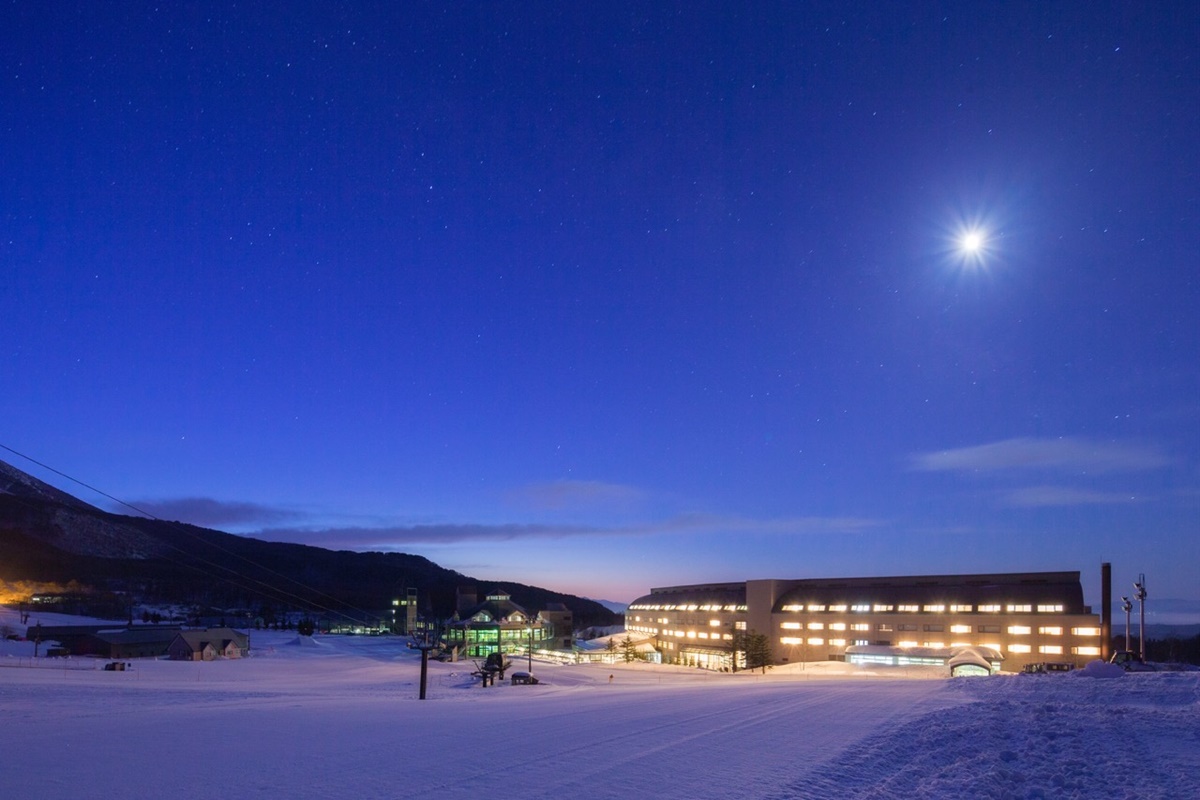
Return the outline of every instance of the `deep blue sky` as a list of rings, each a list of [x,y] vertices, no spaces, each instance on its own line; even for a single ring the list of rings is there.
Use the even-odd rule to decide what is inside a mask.
[[[4,3],[0,17],[0,286],[2,443],[158,514],[237,532],[339,548],[406,550],[470,574],[626,601],[661,584],[746,578],[1079,569],[1094,603],[1101,560],[1113,561],[1119,593],[1145,571],[1152,599],[1176,598],[1200,610],[1200,220],[1200,6],[1194,3],[982,4],[733,3],[625,4],[202,3]],[[103,501],[7,452],[0,457],[94,503]],[[964,257],[955,240],[972,226],[985,237],[982,253]]]

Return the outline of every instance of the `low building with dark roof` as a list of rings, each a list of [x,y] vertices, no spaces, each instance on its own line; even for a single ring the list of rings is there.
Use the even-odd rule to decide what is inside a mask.
[[[931,659],[944,652],[943,664],[964,648],[985,648],[1002,656],[1005,670],[1016,671],[1028,663],[1052,660],[1082,665],[1101,656],[1101,622],[1085,604],[1078,572],[1019,573],[830,579],[754,580],[745,582],[656,588],[628,605],[626,628],[654,637],[665,661],[715,669],[740,668],[733,655],[739,632],[756,632],[769,636],[774,663],[843,660],[879,663],[884,650],[894,657],[893,663],[909,663],[909,658]]]
[[[173,660],[208,661],[220,658],[241,658],[249,653],[249,635],[229,628],[215,628],[213,629],[180,631],[169,644],[167,654]]]

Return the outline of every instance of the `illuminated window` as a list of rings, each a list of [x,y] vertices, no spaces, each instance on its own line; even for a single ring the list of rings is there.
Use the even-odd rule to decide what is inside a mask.
[[[1001,610],[1001,606],[998,604],[982,604],[978,606],[978,611],[981,613],[997,613]]]
[[[968,613],[972,612],[973,606],[969,604],[953,604],[949,606],[951,613]]]
[[[888,623],[879,623],[877,626],[877,630],[887,632],[893,631],[893,626]]]
[[[736,621],[734,624],[735,630],[746,630],[747,625],[746,621]]]
[[[718,627],[722,624],[720,619],[710,619],[709,624],[710,627]]]
[[[811,604],[807,606],[809,612],[823,612],[826,610],[826,606],[822,604]]]
[[[870,611],[870,604],[856,604],[851,606],[851,611],[855,613],[865,613]]]
[[[944,643],[940,641],[926,641],[922,646],[929,648],[939,649],[944,647]]]
[[[1013,625],[1008,627],[1007,632],[1011,635],[1027,635],[1031,633],[1031,629],[1029,626]]]
[[[1033,607],[1029,604],[1009,604],[1006,609],[1008,613],[1030,613]]]
[[[829,623],[829,629],[837,631],[845,631],[847,626],[844,622]]]
[[[827,608],[830,612],[834,612],[843,613],[847,610],[847,606],[844,604],[837,604],[835,605],[831,605]]]
[[[908,605],[902,604],[898,606],[898,611],[901,613],[916,613],[919,609],[919,605]]]
[[[873,607],[873,611],[877,613],[890,612],[894,611],[894,605],[888,604],[875,604]]]
[[[807,630],[824,630],[824,623],[816,622],[810,622],[807,626]]]
[[[869,640],[861,639],[856,639],[853,643],[857,646],[865,646],[869,644]]]
[[[813,645],[824,645],[824,639],[819,637],[808,638],[808,644]]]
[[[1097,627],[1075,627],[1071,629],[1071,634],[1078,636],[1097,636],[1101,635],[1101,629]]]
[[[687,638],[692,639],[696,638],[696,632],[694,631],[687,631],[686,636]]]
[[[951,648],[963,647],[967,647],[971,646],[971,642],[961,641],[951,642]]]
[[[781,637],[780,640],[781,644],[788,645],[798,645],[802,644],[802,639],[795,637]]]
[[[1061,636],[1063,633],[1063,628],[1058,626],[1043,626],[1038,628],[1038,633],[1043,635],[1054,636]]]
[[[945,609],[945,604],[930,604],[924,606],[923,610],[927,613],[944,613]]]
[[[1010,652],[1017,653],[1030,653],[1031,649],[1030,645],[1026,644],[1012,644],[1009,648]]]
[[[1038,653],[1060,655],[1064,652],[1062,646],[1058,645],[1043,645],[1038,647]]]
[[[802,628],[802,624],[798,622],[781,622],[781,628],[787,630],[798,630]]]
[[[857,631],[870,631],[870,623],[855,623],[850,626],[850,630]]]
[[[1100,656],[1100,648],[1093,646],[1079,646],[1075,647],[1072,647],[1072,653],[1079,655],[1096,656]]]
[[[1062,613],[1064,608],[1062,604],[1039,604],[1036,610],[1040,613]]]
[[[804,610],[804,606],[801,604],[789,604],[783,606],[782,609],[785,612],[799,612]]]
[[[950,626],[950,632],[958,634],[970,633],[972,629],[970,625],[955,624]]]
[[[828,643],[832,646],[839,646],[837,647],[845,646],[847,640],[843,639],[830,639]]]
[[[908,648],[917,647],[918,643],[915,641],[907,640],[903,640],[899,642],[898,646],[902,648]]]

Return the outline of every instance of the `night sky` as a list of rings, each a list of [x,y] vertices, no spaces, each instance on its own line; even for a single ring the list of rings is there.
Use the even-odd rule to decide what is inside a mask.
[[[1113,561],[1117,596],[1145,571],[1152,609],[1200,612],[1200,3],[1049,4],[675,3],[535,3],[4,3],[0,15],[0,445],[0,458],[104,508],[124,509],[12,453],[25,454],[159,516],[275,540],[416,553],[465,573],[626,602],[655,586],[716,580],[1081,569],[1088,601],[1098,605],[1100,562]]]

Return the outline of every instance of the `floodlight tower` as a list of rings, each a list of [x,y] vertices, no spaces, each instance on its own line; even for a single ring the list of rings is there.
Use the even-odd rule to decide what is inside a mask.
[[[1140,636],[1140,657],[1143,662],[1145,661],[1145,601],[1147,596],[1144,573],[1139,574],[1139,580],[1133,584],[1136,591],[1135,595],[1139,602],[1140,622],[1139,634]]]
[[[1132,603],[1127,596],[1121,596],[1123,610],[1124,610],[1126,617],[1125,640],[1125,646],[1124,650],[1129,653],[1130,649],[1130,613],[1132,609]]]

